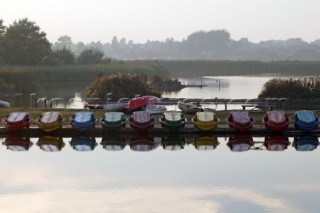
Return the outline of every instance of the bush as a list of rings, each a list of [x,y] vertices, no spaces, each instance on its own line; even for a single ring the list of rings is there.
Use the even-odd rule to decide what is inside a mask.
[[[86,95],[87,98],[99,98],[104,101],[108,100],[107,99],[107,93],[113,93],[113,98],[117,100],[117,99],[125,97],[132,98],[137,94],[144,95],[154,95],[159,97],[160,94],[152,91],[150,87],[144,82],[140,79],[138,75],[130,74],[116,74],[114,75],[101,75],[94,79],[91,84],[87,90]]]

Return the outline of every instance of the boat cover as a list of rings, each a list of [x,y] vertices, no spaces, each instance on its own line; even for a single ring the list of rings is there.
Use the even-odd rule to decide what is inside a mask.
[[[86,122],[91,121],[93,113],[89,112],[77,112],[75,115],[74,121],[77,122],[81,123],[82,122]]]
[[[240,123],[246,123],[250,122],[250,117],[248,112],[246,111],[233,111],[235,112],[231,112],[233,119],[233,121]]]
[[[8,122],[15,122],[22,121],[25,117],[27,114],[26,112],[14,112],[10,113],[10,114],[7,119]]]
[[[133,117],[134,121],[141,122],[141,123],[150,121],[151,117],[151,114],[148,112],[142,111],[138,111],[133,113]]]
[[[123,119],[124,113],[120,112],[107,112],[109,113],[105,113],[105,121],[113,122],[117,121],[121,121]]]
[[[181,114],[180,112],[164,112],[165,119],[169,121],[180,121],[182,119]]]
[[[286,120],[285,113],[286,112],[280,111],[269,111],[268,114],[269,121],[270,119],[271,121],[279,123],[284,121]]]
[[[39,120],[43,123],[51,123],[57,121],[58,121],[59,117],[59,114],[61,113],[57,112],[44,112],[42,115],[41,119]]]
[[[197,112],[196,115],[198,120],[201,121],[207,122],[209,121],[213,121],[215,116],[216,115],[212,112]]]

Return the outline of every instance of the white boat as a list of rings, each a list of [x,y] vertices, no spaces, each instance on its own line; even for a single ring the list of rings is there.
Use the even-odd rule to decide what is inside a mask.
[[[145,111],[146,111],[152,114],[161,114],[167,111],[167,107],[163,105],[153,104],[149,104],[145,107]]]
[[[104,110],[109,111],[123,111],[128,108],[128,104],[129,100],[128,98],[122,98],[120,99],[116,102],[107,102],[107,103],[103,105]]]
[[[10,108],[10,103],[5,101],[0,100],[0,107],[9,108]]]

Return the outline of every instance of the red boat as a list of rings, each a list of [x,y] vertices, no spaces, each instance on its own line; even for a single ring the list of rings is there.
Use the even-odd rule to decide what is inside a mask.
[[[265,125],[265,127],[270,129],[274,131],[284,131],[284,129],[288,127],[290,121],[288,115],[283,111],[268,111],[263,118],[263,121]]]
[[[129,119],[130,125],[131,127],[136,129],[137,130],[142,131],[146,131],[150,128],[154,126],[155,119],[154,118],[151,113],[144,111],[135,111],[137,112],[133,112]]]
[[[6,137],[5,142],[3,144],[8,147],[6,148],[12,151],[28,151],[30,147],[31,147],[33,143],[31,142],[29,137],[25,137],[17,136],[9,135],[11,136]]]
[[[29,127],[31,123],[31,119],[28,113],[26,112],[11,112],[5,119],[4,124],[7,130],[21,130],[24,128],[29,128]]]
[[[264,146],[265,146],[267,150],[272,151],[282,151],[286,149],[290,144],[288,137],[282,136],[272,136],[268,137],[265,137],[265,139]]]
[[[230,127],[236,130],[236,131],[243,132],[249,131],[252,127],[255,121],[255,119],[254,118],[250,116],[249,112],[245,111],[232,111],[227,118],[227,120],[229,124]]]
[[[138,135],[140,136],[136,136],[129,139],[129,145],[131,150],[138,151],[150,151],[156,149],[159,145],[160,143],[155,141],[153,138],[143,135]]]
[[[233,137],[229,137],[229,141],[228,141],[227,145],[230,149],[232,151],[239,152],[248,151],[253,145],[254,144],[253,139],[250,135],[237,135]]]
[[[138,97],[131,99],[128,103],[128,110],[131,111],[141,110],[144,107],[149,104],[157,104],[161,102],[161,101],[158,97],[152,96],[141,96],[143,97]]]

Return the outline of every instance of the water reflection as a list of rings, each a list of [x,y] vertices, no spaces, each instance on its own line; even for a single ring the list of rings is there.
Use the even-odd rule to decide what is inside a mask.
[[[229,139],[227,145],[230,149],[231,151],[238,152],[248,151],[254,144],[252,136],[248,135],[237,135],[235,136],[229,137]]]
[[[154,138],[144,135],[137,135],[139,136],[130,137],[129,140],[129,145],[131,150],[136,151],[141,151],[141,152],[154,150],[155,149],[159,146],[161,142],[161,138]]]
[[[199,150],[205,151],[208,150],[212,150],[216,149],[219,144],[217,137],[209,136],[197,136],[199,137],[195,137],[194,140],[193,144],[196,149]]]
[[[276,136],[269,136],[265,137],[264,146],[265,146],[267,150],[272,151],[282,151],[286,150],[289,145],[290,145],[289,138],[284,136],[280,136],[274,135]]]
[[[48,152],[57,152],[62,150],[62,149],[65,145],[62,138],[60,137],[51,136],[47,135],[48,136],[44,136],[40,137],[37,143],[37,144],[43,151]]]
[[[168,150],[173,150],[171,151],[180,150],[184,149],[185,142],[185,138],[181,136],[177,135],[168,135],[170,136],[162,137],[162,145],[163,149]]]
[[[218,137],[211,135],[200,135],[190,136],[170,134],[162,137],[153,137],[149,135],[135,135],[126,137],[125,135],[105,135],[101,138],[97,138],[85,134],[72,137],[73,138],[64,138],[50,135],[46,135],[39,138],[32,138],[25,136],[8,135],[0,141],[8,149],[14,151],[27,151],[31,148],[33,144],[32,142],[36,142],[37,146],[45,152],[57,152],[63,149],[66,141],[68,141],[72,149],[78,151],[94,151],[99,141],[101,145],[102,149],[109,151],[123,151],[128,144],[130,150],[143,152],[157,149],[161,145],[164,150],[174,151],[194,148],[194,149],[203,151],[214,150],[220,145],[221,146],[219,141],[225,141],[222,146],[226,146],[231,152],[240,152],[262,150],[275,152],[286,151],[291,144],[292,150],[301,151],[312,151],[316,149],[319,144],[318,137],[314,135],[304,135],[293,137],[289,137],[281,135],[276,135],[261,137],[254,136],[247,134],[241,134],[228,137]]]
[[[124,149],[126,145],[126,139],[118,136],[104,136],[102,139],[101,143],[102,147],[108,151],[120,151]]]
[[[316,149],[319,144],[318,137],[311,135],[302,135],[304,136],[300,136],[294,137],[293,147],[298,151],[312,151]]]
[[[11,135],[12,136],[7,136],[4,142],[3,143],[7,148],[8,149],[12,151],[28,151],[29,149],[33,144],[30,140],[30,137],[17,136]]]
[[[72,138],[70,142],[71,147],[72,146],[74,150],[79,151],[93,151],[97,145],[95,137],[83,135],[79,135],[81,136],[72,137]]]

